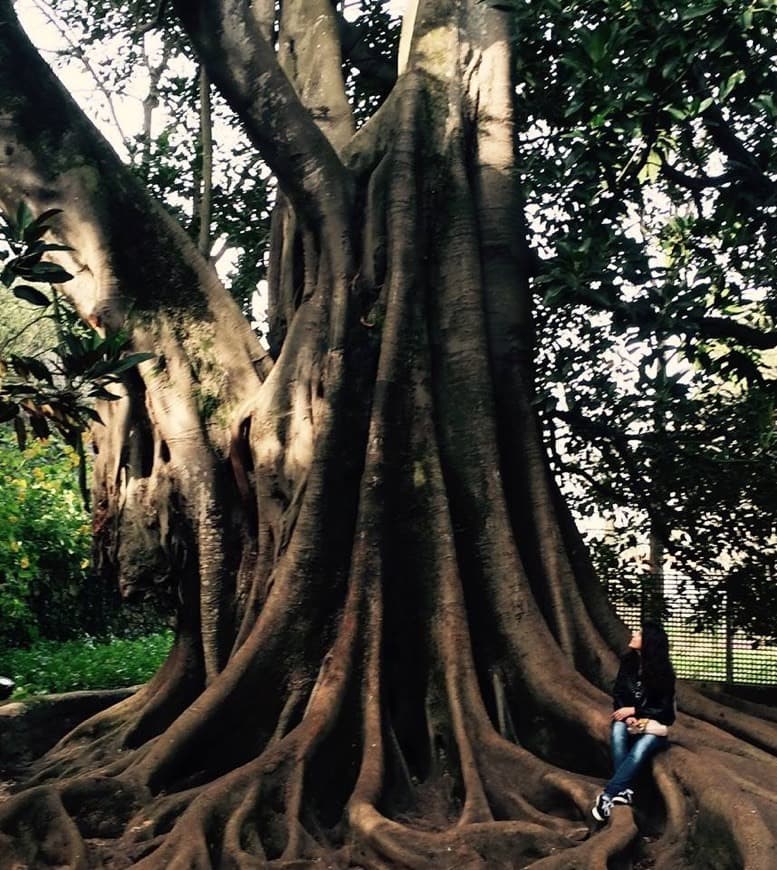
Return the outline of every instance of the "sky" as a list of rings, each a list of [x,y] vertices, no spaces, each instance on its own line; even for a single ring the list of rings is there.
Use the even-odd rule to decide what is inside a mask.
[[[121,156],[126,159],[127,154],[122,140],[127,133],[131,134],[142,128],[142,102],[147,92],[147,79],[142,71],[123,85],[124,95],[112,94],[113,110],[108,105],[107,100],[96,92],[94,79],[81,62],[75,61],[56,71],[72,95],[86,107],[102,132]],[[46,60],[52,62],[55,53],[67,45],[65,21],[56,13],[56,0],[17,0],[16,11],[26,31]],[[388,7],[393,14],[402,15],[409,0],[390,0]],[[153,56],[158,40],[152,33],[146,37],[149,51]],[[360,0],[346,0],[345,13],[358,7]]]
[[[73,96],[123,159],[130,158],[124,141],[143,129],[143,101],[148,92],[148,76],[146,70],[140,69],[130,79],[123,81],[121,92],[111,92],[109,96],[100,92],[95,82],[95,77],[80,60],[73,59],[68,64],[56,64],[58,75]],[[55,0],[17,0],[16,11],[27,33],[48,62],[53,64],[57,51],[73,46],[66,22],[57,12]],[[264,288],[260,286],[253,307],[254,320],[261,326],[266,305]],[[225,281],[234,264],[234,258],[228,251],[217,263],[217,270]],[[159,54],[160,40],[152,31],[144,37],[147,51],[152,60]],[[409,0],[389,0],[389,10],[396,15],[402,14]],[[167,122],[160,112],[155,112],[152,135],[158,133]],[[355,13],[360,0],[346,0],[345,13],[350,9]],[[233,130],[219,130],[220,137],[234,135]],[[110,54],[110,40],[106,50]]]

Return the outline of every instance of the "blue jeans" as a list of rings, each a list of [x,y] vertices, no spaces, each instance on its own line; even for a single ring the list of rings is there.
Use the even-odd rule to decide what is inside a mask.
[[[630,786],[637,773],[651,757],[668,745],[668,738],[650,734],[634,735],[629,735],[625,722],[617,721],[612,723],[611,736],[611,745],[614,771],[614,775],[606,785],[604,791],[609,797],[613,797]]]

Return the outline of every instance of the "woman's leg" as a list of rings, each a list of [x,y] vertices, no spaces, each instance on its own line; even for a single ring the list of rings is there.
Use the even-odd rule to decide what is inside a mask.
[[[630,737],[625,722],[619,721],[613,721],[611,729],[611,749],[613,764],[613,772],[617,771],[629,752],[630,744]]]
[[[668,744],[668,738],[647,734],[638,737],[623,760],[618,766],[612,778],[605,787],[604,793],[607,797],[612,798],[630,786],[637,773],[653,755]]]

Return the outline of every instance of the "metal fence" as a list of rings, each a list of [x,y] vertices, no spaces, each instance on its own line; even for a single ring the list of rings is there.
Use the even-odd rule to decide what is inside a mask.
[[[620,617],[630,626],[636,627],[646,618],[659,616],[669,636],[671,657],[678,677],[686,679],[717,681],[726,683],[768,686],[777,685],[777,638],[749,637],[735,628],[726,600],[726,594],[717,577],[710,579],[710,588],[714,585],[718,605],[718,617],[713,626],[700,619],[701,609],[699,603],[709,589],[686,586],[679,577],[665,575],[660,578],[647,574],[624,584],[621,578],[608,584],[610,597]]]

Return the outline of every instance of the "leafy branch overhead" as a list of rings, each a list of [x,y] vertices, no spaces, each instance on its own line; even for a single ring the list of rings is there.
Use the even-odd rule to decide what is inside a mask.
[[[127,353],[130,343],[128,334],[119,330],[103,335],[81,319],[55,286],[72,280],[73,276],[59,264],[43,258],[50,253],[72,251],[69,246],[44,240],[61,209],[49,209],[35,217],[24,200],[13,216],[0,214],[0,234],[10,256],[3,263],[0,282],[20,303],[44,310],[54,326],[58,342],[34,354],[17,354],[6,348],[0,361],[0,423],[13,423],[20,449],[25,446],[29,429],[36,438],[48,437],[53,426],[72,446],[80,445],[81,434],[94,422],[102,422],[94,404],[97,400],[114,401],[121,397],[107,388],[119,383],[126,372],[154,355],[147,353]],[[49,290],[41,289],[41,285],[49,285]]]
[[[660,537],[678,569],[717,571],[745,552],[765,577],[773,570],[774,455],[777,324],[777,262],[773,254],[777,214],[777,142],[775,138],[774,3],[769,0],[676,4],[663,0],[631,3],[542,1],[515,5],[516,72],[521,110],[521,174],[531,241],[539,253],[534,288],[540,352],[537,404],[557,445],[553,458],[577,514],[616,526],[623,563],[634,562],[634,547],[624,529]]]

